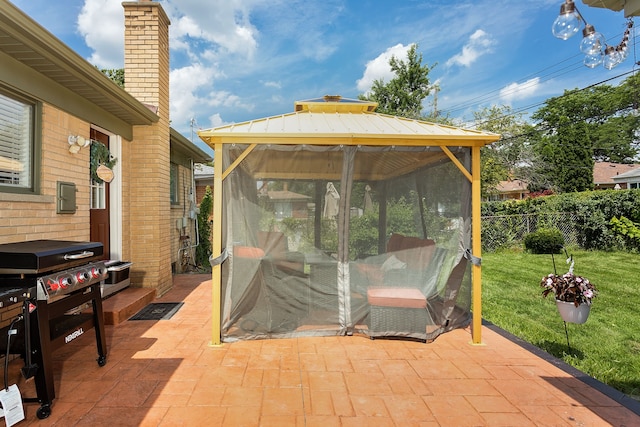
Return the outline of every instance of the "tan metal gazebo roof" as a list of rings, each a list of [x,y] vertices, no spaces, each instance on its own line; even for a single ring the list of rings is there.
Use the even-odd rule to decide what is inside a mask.
[[[199,137],[210,145],[219,142],[270,144],[275,143],[281,144],[364,145],[378,145],[434,146],[445,145],[468,146],[476,145],[482,146],[497,140],[500,135],[400,117],[374,113],[377,103],[329,96],[323,98],[295,102],[295,112],[199,131]]]

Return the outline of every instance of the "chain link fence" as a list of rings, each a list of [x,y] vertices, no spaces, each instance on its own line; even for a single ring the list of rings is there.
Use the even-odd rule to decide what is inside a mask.
[[[577,233],[575,226],[577,217],[575,213],[541,213],[537,214],[508,215],[502,216],[481,216],[482,236],[482,244],[483,250],[490,251],[506,247],[511,247],[523,244],[524,237],[529,233],[534,232],[541,228],[554,228],[560,230],[563,235],[566,245],[578,245]]]

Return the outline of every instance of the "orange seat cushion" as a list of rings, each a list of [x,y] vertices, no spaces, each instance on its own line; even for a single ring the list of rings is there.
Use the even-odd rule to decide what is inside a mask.
[[[388,288],[382,287],[380,288],[369,288],[367,291],[367,298],[370,305],[387,307],[410,308],[426,308],[426,298],[418,288]]]
[[[255,247],[241,246],[234,246],[233,251],[234,255],[239,257],[246,258],[261,258],[265,256],[264,250]]]

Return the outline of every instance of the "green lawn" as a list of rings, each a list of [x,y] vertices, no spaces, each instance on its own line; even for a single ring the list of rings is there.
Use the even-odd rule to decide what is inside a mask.
[[[599,294],[593,301],[590,316],[584,325],[567,324],[571,352],[567,346],[564,324],[558,313],[552,295],[545,299],[541,295],[540,279],[545,275],[554,272],[552,255],[536,255],[514,251],[482,254],[482,278],[483,318],[555,356],[595,378],[629,395],[636,397],[640,396],[640,255],[620,252],[569,251],[575,259],[574,273],[588,278],[598,289]],[[567,272],[566,255],[555,255],[556,270],[559,274]]]

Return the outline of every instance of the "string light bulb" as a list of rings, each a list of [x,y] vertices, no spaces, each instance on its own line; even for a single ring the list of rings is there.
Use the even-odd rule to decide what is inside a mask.
[[[606,69],[611,70],[621,62],[620,56],[615,47],[611,46],[606,47],[603,61],[603,65]]]
[[[595,30],[594,26],[590,24],[586,24],[583,30],[583,38],[580,44],[580,51],[586,55],[593,55],[603,51],[606,44],[604,36],[600,33]]]
[[[594,68],[599,65],[602,64],[603,60],[603,55],[602,51],[594,54],[586,54],[584,58],[583,63],[586,67],[590,68]]]
[[[571,0],[566,0],[561,6],[559,15],[555,20],[552,26],[552,32],[554,36],[563,40],[566,40],[576,34],[580,28],[582,19],[580,14],[573,1]]]
[[[589,68],[594,68],[601,63],[609,71],[625,60],[628,56],[629,50],[628,46],[631,30],[633,26],[633,21],[629,19],[621,42],[616,46],[607,46],[605,37],[600,33],[596,31],[594,26],[586,22],[573,0],[566,0],[561,6],[559,15],[556,18],[552,26],[552,32],[555,37],[566,40],[576,34],[580,28],[582,22],[584,22],[583,37],[580,43],[580,51],[585,54],[583,64]]]

